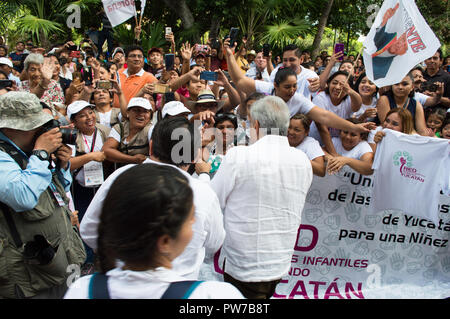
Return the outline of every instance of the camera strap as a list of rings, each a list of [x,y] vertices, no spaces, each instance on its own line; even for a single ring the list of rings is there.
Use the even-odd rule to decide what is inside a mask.
[[[23,243],[17,229],[11,214],[11,208],[4,203],[0,201],[0,207],[4,215],[14,241],[16,248],[21,248],[23,245]],[[23,156],[18,152],[16,148],[7,142],[0,139],[0,144],[5,152],[11,156],[22,169],[23,161]]]
[[[10,212],[10,207],[8,207],[5,203],[1,202],[0,201],[0,206],[4,215],[6,221],[10,230],[15,246],[19,249],[23,246],[23,243],[17,229],[13,219]]]

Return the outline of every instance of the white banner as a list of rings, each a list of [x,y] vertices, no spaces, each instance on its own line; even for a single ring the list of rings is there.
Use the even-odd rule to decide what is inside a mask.
[[[414,1],[412,0],[385,0],[376,18],[372,27],[363,44],[365,48],[363,53],[364,63],[368,77],[372,81],[379,87],[391,85],[398,83],[406,76],[408,72],[418,64],[435,54],[440,45],[439,41],[420,13]]]
[[[105,12],[113,28],[118,25],[121,24],[130,18],[136,15],[136,11],[135,4],[134,0],[102,0]]]
[[[278,285],[273,298],[334,299],[421,298],[444,298],[450,296],[450,251],[449,247],[450,229],[450,196],[440,195],[439,207],[429,207],[438,210],[439,222],[435,224],[423,218],[388,210],[375,213],[371,212],[371,199],[373,186],[373,177],[361,175],[345,166],[338,175],[319,177],[315,176],[306,200],[289,274],[284,277]],[[201,272],[202,279],[223,280],[217,256],[214,263],[205,264]]]

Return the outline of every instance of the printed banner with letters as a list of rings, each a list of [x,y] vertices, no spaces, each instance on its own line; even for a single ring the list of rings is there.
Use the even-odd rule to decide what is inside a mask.
[[[388,210],[375,213],[370,209],[373,184],[373,176],[364,176],[345,166],[337,175],[322,177],[315,176],[307,196],[289,273],[279,283],[273,298],[337,299],[445,298],[450,296],[450,196],[441,195],[439,205],[439,221],[437,225],[423,218]],[[212,280],[223,280],[216,256],[215,261],[201,270],[201,277]]]

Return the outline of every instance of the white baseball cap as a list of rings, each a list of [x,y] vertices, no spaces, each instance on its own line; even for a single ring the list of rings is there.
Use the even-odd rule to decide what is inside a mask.
[[[165,118],[167,114],[168,115],[173,116],[178,115],[184,113],[192,113],[189,109],[185,107],[183,103],[178,101],[171,101],[163,105],[162,112],[162,118]]]
[[[131,98],[128,104],[127,109],[133,107],[137,107],[135,106],[141,107],[147,110],[151,110],[153,111],[152,105],[150,103],[148,99],[140,97],[133,97],[135,98]]]
[[[1,58],[0,59],[0,64],[3,64],[8,66],[12,68],[13,68],[13,64],[11,60],[7,58],[3,57]]]
[[[95,108],[95,105],[93,105],[83,100],[78,100],[68,105],[67,110],[67,116],[70,120],[72,116],[72,115],[76,114],[82,110],[87,107]]]

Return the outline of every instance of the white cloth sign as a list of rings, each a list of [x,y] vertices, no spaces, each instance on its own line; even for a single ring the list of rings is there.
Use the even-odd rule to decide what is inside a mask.
[[[437,211],[429,208],[438,207],[439,192],[444,188],[444,184],[450,173],[450,140],[415,135],[409,135],[390,130],[385,128],[385,138],[378,144],[372,168],[377,171],[373,196],[373,210],[378,211],[387,209],[404,211],[411,215],[417,216],[431,220],[436,223],[438,219]]]
[[[413,67],[435,54],[440,45],[439,41],[420,13],[414,1],[410,0],[385,0],[376,18],[372,27],[363,44],[365,48],[363,53],[364,63],[367,75],[371,81],[375,83],[378,87],[392,85],[400,82]]]
[[[105,12],[113,28],[114,27],[126,21],[131,17],[136,15],[136,11],[135,4],[134,0],[102,0]]]

